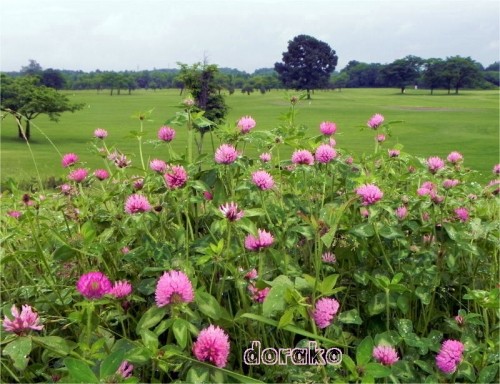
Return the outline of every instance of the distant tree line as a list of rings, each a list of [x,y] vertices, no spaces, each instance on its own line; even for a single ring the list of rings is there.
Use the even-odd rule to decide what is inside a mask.
[[[486,67],[468,57],[453,56],[446,59],[435,58],[425,59],[414,56],[408,56],[388,64],[366,63],[352,60],[340,71],[333,72],[328,82],[317,89],[368,88],[381,88],[396,87],[404,94],[407,87],[415,87],[429,89],[431,93],[437,89],[442,89],[455,93],[464,88],[488,89],[500,86],[500,62],[496,62]],[[41,85],[60,90],[88,90],[107,91],[111,95],[129,94],[136,89],[147,89],[152,90],[172,88],[177,89],[182,93],[186,86],[182,72],[182,64],[180,69],[159,69],[136,71],[94,71],[43,69],[36,61],[31,60],[28,66],[24,67],[18,72],[3,73],[13,77],[30,75],[38,78]],[[285,89],[291,86],[284,83],[274,68],[264,68],[256,70],[252,74],[232,68],[216,68],[213,80],[219,92],[225,91],[230,94],[238,91],[249,94],[255,92],[265,93],[273,89]]]

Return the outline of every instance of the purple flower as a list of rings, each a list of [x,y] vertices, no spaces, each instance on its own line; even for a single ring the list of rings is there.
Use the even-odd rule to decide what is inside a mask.
[[[375,203],[380,200],[383,196],[383,192],[376,186],[372,184],[366,184],[356,189],[356,193],[361,197],[363,206],[364,205],[371,205]]]
[[[19,211],[13,210],[11,210],[7,212],[7,215],[16,219],[20,219],[18,218],[23,214]]]
[[[230,344],[228,335],[220,328],[218,326],[210,325],[209,327],[204,329],[200,332],[196,341],[193,345],[193,353],[199,361],[207,361],[220,368],[222,368],[226,366],[230,350]]]
[[[29,330],[35,330],[39,331],[43,329],[43,325],[39,323],[40,320],[37,313],[33,311],[32,307],[28,305],[22,305],[21,313],[14,304],[11,308],[11,313],[14,319],[10,319],[7,317],[4,318],[2,323],[5,331],[15,333],[18,335],[22,334]]]
[[[497,165],[494,165],[493,169],[493,173],[498,175],[499,173],[500,175],[500,164],[495,164]]]
[[[216,163],[223,164],[230,164],[234,162],[237,158],[238,157],[238,153],[236,149],[231,145],[227,144],[223,144],[216,150],[215,155],[215,159]]]
[[[315,308],[312,315],[317,326],[322,329],[327,327],[331,324],[335,317],[338,312],[340,306],[337,300],[330,298],[322,298],[316,302]]]
[[[224,216],[230,221],[236,221],[240,219],[244,216],[244,211],[240,210],[239,212],[238,210],[238,206],[236,203],[232,202],[231,203],[227,203],[224,205],[220,205],[219,209]]]
[[[326,144],[322,144],[316,149],[315,154],[315,159],[320,163],[328,163],[336,157],[336,151],[330,145]]]
[[[383,115],[379,114],[375,114],[368,120],[367,125],[367,126],[373,129],[377,129],[378,128],[383,124],[384,120],[384,119]]]
[[[381,143],[385,141],[386,140],[386,136],[384,134],[380,134],[376,136],[376,141],[379,143]]]
[[[320,123],[320,129],[321,133],[327,136],[334,135],[337,129],[337,128],[335,123],[327,121]]]
[[[127,361],[123,361],[120,365],[116,373],[124,379],[131,377],[134,366]]]
[[[107,180],[105,179],[109,178],[109,174],[106,170],[102,169],[98,169],[94,171],[94,176],[98,179],[102,181],[103,180]]]
[[[143,188],[144,184],[144,180],[142,177],[138,176],[132,176],[132,184],[134,189],[136,190],[140,190]]]
[[[395,213],[399,220],[402,220],[407,217],[408,213],[407,207],[403,205],[397,208]]]
[[[336,262],[336,258],[335,254],[334,254],[330,252],[326,252],[322,254],[322,261],[326,263],[333,264]]]
[[[155,300],[158,307],[162,307],[170,304],[187,303],[194,301],[194,293],[191,281],[185,273],[181,271],[171,270],[173,271],[166,272],[161,276],[157,284],[155,294]]]
[[[461,222],[465,222],[468,221],[469,217],[469,213],[467,209],[463,207],[460,207],[454,210],[456,216]]]
[[[259,303],[263,303],[268,294],[271,288],[267,287],[262,289],[257,288],[254,283],[250,283],[247,287],[253,301]]]
[[[75,169],[69,173],[68,178],[69,179],[78,183],[82,182],[87,176],[88,175],[88,171],[86,169],[82,168],[77,168],[79,169]]]
[[[450,339],[443,342],[440,350],[436,358],[436,365],[442,372],[446,374],[450,374],[455,372],[463,357],[464,345],[459,341]]]
[[[454,151],[447,156],[447,161],[453,164],[456,164],[462,161],[463,160],[463,156],[458,152]]]
[[[175,138],[176,132],[173,128],[166,126],[162,126],[159,130],[157,134],[158,139],[163,141],[166,142],[170,142]]]
[[[76,163],[79,159],[77,155],[73,153],[67,153],[69,154],[65,154],[62,158],[62,166],[66,168],[67,167],[72,165]]]
[[[372,356],[380,363],[388,366],[392,365],[399,360],[399,358],[397,352],[394,347],[390,346],[379,345],[373,349]]]
[[[108,293],[110,295],[116,298],[122,298],[127,296],[131,294],[132,290],[132,285],[127,281],[118,281],[113,284],[113,285],[111,289]]]
[[[109,293],[112,287],[109,278],[104,274],[100,272],[89,272],[81,276],[76,285],[77,290],[87,299],[98,299]]]
[[[437,157],[429,157],[426,162],[427,164],[428,169],[433,175],[441,169],[444,168],[445,164],[443,160],[441,158]]]
[[[124,168],[128,167],[131,163],[124,154],[121,154],[116,151],[112,152],[114,153],[109,154],[107,158],[111,161],[113,161],[115,165],[119,168]]]
[[[259,157],[262,162],[267,163],[267,162],[271,161],[271,154],[269,153],[262,153]]]
[[[399,157],[400,153],[400,151],[396,149],[391,149],[389,150],[388,151],[389,157],[393,158],[395,157]]]
[[[442,184],[445,189],[449,189],[454,187],[458,185],[459,184],[459,180],[455,179],[445,179]]]
[[[108,132],[104,129],[100,128],[98,128],[94,130],[94,136],[95,138],[104,139],[108,136]]]
[[[314,163],[314,158],[312,154],[312,153],[307,150],[296,150],[292,155],[292,163],[297,164],[313,165]]]
[[[265,171],[260,170],[255,172],[252,175],[252,181],[258,188],[262,190],[266,190],[271,189],[274,185],[274,181],[272,177],[269,173]]]
[[[247,272],[244,276],[244,278],[250,280],[254,280],[258,278],[258,273],[256,269],[254,267],[253,269]]]
[[[250,234],[246,236],[244,243],[246,249],[253,251],[259,251],[272,245],[274,241],[272,234],[262,229],[258,229],[258,233],[256,237]]]
[[[159,173],[164,173],[167,169],[167,165],[165,162],[165,161],[158,159],[155,159],[151,160],[149,165],[151,170],[152,170]]]
[[[252,117],[248,116],[244,116],[238,121],[237,125],[243,135],[247,133],[256,126],[256,122],[255,121]]]
[[[182,188],[186,184],[188,177],[187,173],[183,166],[180,165],[176,166],[169,166],[167,171],[164,175],[164,179],[168,188],[173,189]]]
[[[137,194],[133,194],[128,197],[125,204],[125,212],[129,214],[133,214],[147,212],[151,210],[152,208],[145,196]]]

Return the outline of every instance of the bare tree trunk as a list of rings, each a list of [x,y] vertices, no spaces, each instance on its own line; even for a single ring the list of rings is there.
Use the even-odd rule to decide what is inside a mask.
[[[18,137],[23,140],[28,141],[30,140],[30,120],[27,119],[26,122],[24,129],[23,130],[22,120],[16,117],[16,121],[18,126]]]

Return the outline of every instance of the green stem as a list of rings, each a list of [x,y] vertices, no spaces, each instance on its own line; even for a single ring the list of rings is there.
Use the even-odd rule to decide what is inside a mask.
[[[144,171],[146,169],[143,156],[142,145],[143,124],[142,118],[140,121],[140,134],[138,138],[139,144],[139,151],[141,162],[141,164]]]

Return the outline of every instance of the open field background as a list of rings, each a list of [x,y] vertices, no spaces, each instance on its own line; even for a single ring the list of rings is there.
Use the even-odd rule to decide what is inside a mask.
[[[317,91],[310,101],[305,100],[299,103],[297,123],[307,125],[311,136],[319,133],[319,124],[326,120],[335,122],[338,128],[336,136],[337,147],[359,156],[373,150],[373,132],[362,128],[373,113],[382,113],[387,121],[404,120],[404,123],[392,126],[392,136],[384,143],[384,148],[391,148],[398,143],[403,145],[403,151],[422,157],[439,156],[443,158],[453,150],[463,153],[465,166],[479,171],[481,180],[490,180],[493,165],[499,162],[499,91],[464,91],[457,95],[449,95],[441,91],[431,96],[427,90],[410,90],[402,96],[396,89],[345,89],[340,91]],[[138,90],[129,95],[125,94],[110,96],[108,92],[84,91],[67,93],[74,102],[85,102],[87,106],[81,112],[63,114],[58,124],[50,121],[43,115],[33,121],[31,148],[41,177],[63,177],[68,172],[60,166],[60,154],[76,152],[89,169],[103,166],[103,161],[90,151],[94,128],[105,128],[110,133],[106,142],[130,156],[136,164],[140,159],[132,157],[138,152],[137,140],[130,138],[130,131],[139,131],[139,119],[132,117],[142,111],[154,109],[150,117],[153,121],[145,123],[145,141],[156,138],[157,129],[168,119],[173,117],[185,95],[180,96],[178,90],[147,91]],[[238,92],[225,98],[231,109],[227,120],[231,125],[243,115],[251,115],[257,122],[256,130],[268,130],[279,124],[279,116],[287,112],[289,104],[283,91],[272,91],[264,95],[257,93],[247,95]],[[18,181],[26,181],[36,177],[36,169],[27,145],[17,138],[17,131],[13,119],[8,116],[2,121],[1,138],[1,181],[13,178]],[[182,154],[186,145],[186,135],[183,129],[177,129],[177,136],[173,143],[174,149]],[[144,147],[145,158],[162,158],[161,149],[147,143]],[[38,128],[49,137],[57,149],[45,138]],[[246,154],[256,153],[255,149],[247,148]]]

